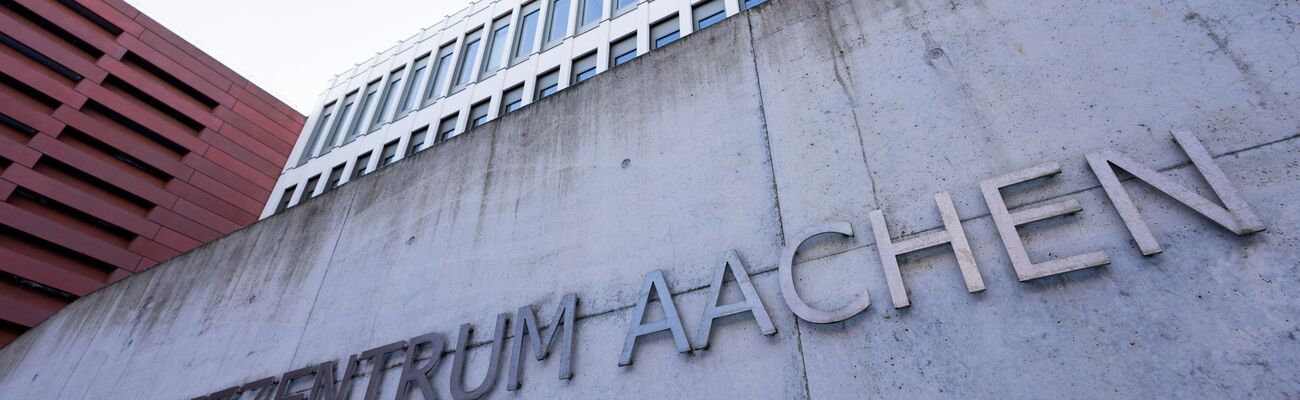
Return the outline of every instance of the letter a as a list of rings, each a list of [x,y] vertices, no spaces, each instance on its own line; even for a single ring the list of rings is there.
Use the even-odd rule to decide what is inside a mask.
[[[667,330],[671,333],[679,353],[684,353],[690,351],[690,346],[663,274],[662,270],[656,270],[647,274],[634,312],[619,361],[619,367],[631,366],[636,339],[642,336]],[[649,323],[643,323],[652,291],[657,295],[664,310],[665,319]]]

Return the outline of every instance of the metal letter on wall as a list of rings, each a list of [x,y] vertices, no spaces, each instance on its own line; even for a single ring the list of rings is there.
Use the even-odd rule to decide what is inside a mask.
[[[935,198],[945,229],[941,231],[928,233],[897,243],[892,242],[882,211],[877,209],[870,214],[872,228],[893,304],[896,309],[911,306],[896,257],[905,254],[945,244],[951,244],[964,280],[969,292],[974,293],[985,290],[985,286],[963,229],[957,212],[949,194],[945,192],[937,192]]]
[[[713,280],[708,292],[708,300],[693,348],[699,350],[708,348],[713,322],[718,318],[748,312],[752,314],[763,335],[772,335],[777,332],[768,313],[751,282],[746,266],[735,250],[729,250],[722,255],[715,270]],[[742,294],[743,301],[720,306],[716,305],[720,298],[725,276],[729,269]]]
[[[782,295],[787,304],[798,317],[809,322],[815,323],[826,324],[844,321],[867,309],[870,304],[869,292],[864,289],[858,296],[853,303],[833,310],[825,310],[817,309],[805,303],[795,289],[793,275],[793,261],[798,248],[805,242],[815,236],[828,233],[836,233],[849,237],[853,236],[852,226],[847,222],[831,222],[810,227],[802,232],[795,241],[788,243],[782,254],[778,272]]]
[[[290,394],[294,381],[313,375],[316,370],[316,366],[308,366],[302,368],[284,373],[276,390],[274,400],[304,400],[307,398],[301,393]]]
[[[1061,259],[1056,259],[1036,264],[1030,260],[1018,231],[1017,226],[1058,216],[1076,213],[1082,210],[1080,203],[1075,199],[1066,200],[1042,206],[1010,212],[1000,191],[1001,188],[1036,179],[1056,175],[1062,171],[1058,163],[1050,162],[980,182],[980,187],[1000,236],[1008,253],[1018,278],[1021,282],[1096,266],[1104,265],[1110,262],[1107,254],[1101,251],[1096,251]]]
[[[341,382],[335,379],[336,362],[332,361],[323,362],[317,368],[314,383],[308,400],[348,400],[350,396],[356,371],[361,361],[355,353],[349,357]]]
[[[409,339],[398,384],[396,399],[403,400],[408,399],[412,386],[418,389],[424,399],[436,399],[430,374],[439,363],[441,359],[441,354],[445,346],[445,341],[442,335],[435,333],[432,333]],[[420,353],[423,346],[431,351],[431,357],[422,365],[417,365],[416,360]]]
[[[538,362],[547,358],[558,332],[566,338],[560,345],[560,365],[559,380],[566,380],[572,377],[571,363],[573,347],[575,340],[575,329],[577,298],[575,294],[567,294],[562,300],[554,315],[552,322],[543,334],[539,332],[538,319],[531,305],[520,307],[516,314],[513,332],[514,341],[511,348],[507,388],[508,392],[521,388],[522,359],[526,335],[530,340]]]
[[[1176,141],[1192,161],[1195,167],[1226,207],[1221,207],[1191,190],[1174,182],[1164,175],[1139,163],[1131,158],[1114,151],[1104,151],[1087,155],[1087,159],[1094,173],[1144,255],[1153,255],[1161,252],[1162,248],[1135,206],[1127,191],[1123,187],[1112,166],[1120,168],[1238,235],[1244,235],[1262,231],[1266,229],[1247,202],[1241,197],[1200,141],[1190,131],[1178,130],[1173,132]]]
[[[371,360],[371,373],[367,384],[367,388],[363,400],[378,400],[379,389],[383,382],[383,375],[387,361],[392,353],[403,350],[406,346],[406,341],[399,341],[362,352],[358,360],[359,361],[368,359]],[[347,397],[340,396],[340,400],[346,399]]]
[[[636,340],[638,337],[667,330],[671,332],[675,344],[679,353],[684,353],[690,351],[690,346],[662,270],[655,270],[646,275],[625,341],[625,345],[619,359],[618,365],[622,367],[631,365]],[[644,318],[652,291],[657,295],[664,311],[665,319],[650,323],[643,323]]]
[[[481,398],[491,390],[496,381],[500,365],[501,352],[504,346],[506,325],[509,317],[509,313],[501,313],[497,317],[488,368],[486,375],[480,383],[471,390],[465,390],[463,382],[465,366],[468,361],[469,344],[473,328],[471,324],[466,323],[461,326],[457,342],[457,346],[450,378],[450,391],[454,400],[468,400]]]
[[[273,387],[277,384],[276,377],[268,377],[245,384],[240,390],[244,394],[255,392],[257,393],[252,398],[252,400],[273,400],[273,396],[274,392]]]

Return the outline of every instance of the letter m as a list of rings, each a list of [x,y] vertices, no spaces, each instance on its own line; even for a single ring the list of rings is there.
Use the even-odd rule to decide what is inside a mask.
[[[521,377],[525,345],[530,343],[538,361],[544,360],[548,355],[556,340],[557,333],[563,334],[564,338],[560,346],[560,368],[559,379],[566,380],[572,377],[571,363],[573,346],[575,341],[575,325],[577,301],[576,294],[567,294],[562,300],[554,315],[552,323],[543,332],[539,332],[539,322],[531,304],[519,308],[515,317],[514,340],[511,346],[509,372],[507,390],[512,391],[521,388]],[[526,338],[531,340],[526,342]]]

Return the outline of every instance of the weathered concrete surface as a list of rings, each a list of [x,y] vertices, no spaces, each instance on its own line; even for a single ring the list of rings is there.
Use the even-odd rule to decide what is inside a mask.
[[[848,398],[867,397],[1094,398],[1099,397],[1300,398],[1300,209],[1300,77],[1295,4],[1272,2],[1085,2],[776,0],[375,174],[78,301],[0,352],[0,399],[176,399],[193,397],[435,331],[454,343],[460,323],[474,323],[476,344],[488,340],[496,314],[534,303],[547,322],[562,295],[575,292],[581,300],[573,381],[555,380],[557,359],[527,365],[521,392],[505,392],[503,372],[489,398]],[[1142,257],[1083,159],[1089,151],[1114,148],[1209,194],[1168,132],[1177,127],[1194,131],[1268,226],[1268,232],[1238,237],[1140,183],[1125,183],[1163,246],[1164,254]],[[710,350],[678,355],[666,334],[640,340],[632,368],[615,366],[644,273],[664,268],[688,332],[694,338],[714,264],[725,249],[739,250],[779,331],[763,337],[750,319],[733,317],[715,326]],[[1084,212],[1021,227],[1033,260],[1101,250],[1111,255],[1111,266],[1018,283],[978,189],[978,181],[1051,160],[1063,164],[1062,175],[1004,191],[1011,207],[1077,198]],[[951,191],[989,290],[968,295],[947,247],[900,258],[913,307],[892,310],[866,215],[881,207],[896,239],[941,227],[931,193]],[[782,246],[806,226],[833,220],[851,221],[858,236],[805,244],[796,275],[799,292],[818,308],[844,304],[865,289],[871,292],[872,308],[841,324],[817,325],[796,320],[781,298],[774,269]],[[487,346],[470,351],[470,386],[487,370]],[[453,354],[444,352],[434,385],[446,399]],[[401,356],[388,362],[381,398],[393,398]]]

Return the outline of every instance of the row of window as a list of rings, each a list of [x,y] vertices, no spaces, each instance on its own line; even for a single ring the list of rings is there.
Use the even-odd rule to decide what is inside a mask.
[[[510,37],[510,14],[492,21],[485,54],[479,54],[483,38],[481,27],[468,34],[459,50],[464,57],[455,60],[457,47],[454,42],[440,47],[436,53],[427,54],[389,73],[385,85],[382,78],[369,82],[363,90],[349,92],[340,102],[331,102],[322,108],[296,166],[301,166],[311,159],[324,155],[413,111],[430,105],[440,97],[456,93],[472,83],[491,76],[504,67],[506,43]],[[515,43],[511,53],[511,64],[516,63],[534,54],[540,7],[539,0],[523,6]],[[675,14],[651,24],[649,31],[652,51],[681,38],[680,18]],[[569,0],[548,0],[552,5],[546,31],[540,31],[547,39],[545,47],[564,39],[564,30],[551,28],[567,26]],[[726,18],[724,0],[710,0],[693,7],[694,30],[704,29]],[[610,68],[626,63],[637,57],[637,32],[609,43]],[[570,85],[590,79],[597,74],[598,48],[572,60]],[[560,67],[555,67],[537,76],[533,102],[560,91]],[[524,83],[520,82],[502,93],[498,117],[524,107]],[[470,105],[466,130],[482,125],[489,121],[491,96]],[[455,112],[440,119],[432,141],[441,141],[455,136],[460,114]],[[412,133],[406,156],[425,149],[429,129],[425,127]],[[580,28],[599,21],[598,14],[589,21],[585,10],[598,10],[602,0],[580,0],[584,8],[579,12]],[[395,161],[398,140],[385,145],[381,151],[379,168]],[[323,193],[333,189],[341,179],[344,165],[337,165],[331,171]],[[353,177],[364,175],[371,152],[358,157]],[[313,197],[321,175],[315,175],[304,184],[305,198]],[[277,206],[277,212],[288,206],[297,186],[286,188]],[[638,0],[612,0],[616,15],[635,5]],[[748,9],[767,0],[744,0],[742,5]],[[481,61],[481,73],[475,76],[475,61]]]

